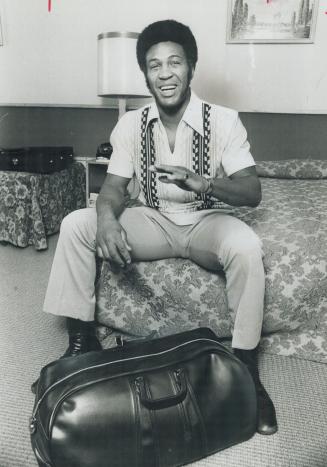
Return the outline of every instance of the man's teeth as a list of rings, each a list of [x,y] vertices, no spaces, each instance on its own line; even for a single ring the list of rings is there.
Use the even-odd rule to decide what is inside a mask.
[[[162,91],[173,90],[174,90],[176,86],[172,86],[174,85],[170,86],[164,86],[160,88]]]

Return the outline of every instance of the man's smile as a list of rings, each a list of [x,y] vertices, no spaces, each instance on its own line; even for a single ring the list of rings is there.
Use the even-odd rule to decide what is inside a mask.
[[[166,97],[170,97],[173,95],[174,95],[175,90],[177,87],[177,85],[173,84],[169,84],[171,85],[165,85],[159,86],[160,92],[161,90],[161,94]]]

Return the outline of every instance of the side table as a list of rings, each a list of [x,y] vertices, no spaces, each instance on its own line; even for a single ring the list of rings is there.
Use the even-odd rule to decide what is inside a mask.
[[[85,168],[85,195],[86,197],[85,202],[87,207],[94,207],[97,195],[99,192],[106,176],[109,160],[107,159],[101,159],[93,157],[79,157],[74,160],[83,164]]]
[[[97,196],[106,177],[109,161],[110,160],[106,158],[86,157],[76,157],[74,160],[79,162],[83,164],[85,168],[85,190],[86,198],[85,202],[87,207],[95,207],[96,200]],[[138,183],[133,179],[132,179],[127,188],[128,193],[131,199],[136,199],[139,193]]]

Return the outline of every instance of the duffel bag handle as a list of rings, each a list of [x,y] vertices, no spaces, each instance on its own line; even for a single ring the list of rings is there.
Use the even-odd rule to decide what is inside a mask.
[[[142,405],[149,409],[153,410],[157,410],[167,408],[178,404],[182,402],[185,398],[187,394],[187,386],[186,377],[183,371],[180,369],[174,372],[175,378],[176,376],[176,381],[179,387],[178,392],[175,394],[155,399],[148,396],[149,392],[147,389],[147,384],[144,377],[140,377],[136,378],[135,382],[140,401]]]

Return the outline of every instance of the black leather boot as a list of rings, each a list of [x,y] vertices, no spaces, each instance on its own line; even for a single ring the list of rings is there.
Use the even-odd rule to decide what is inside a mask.
[[[255,385],[257,396],[257,432],[263,435],[270,435],[276,433],[278,428],[275,409],[273,403],[264,387],[260,381],[257,360],[257,348],[250,350],[234,349],[234,353],[247,367],[253,379]]]
[[[98,351],[102,350],[102,347],[96,336],[94,322],[89,322],[83,321],[76,319],[71,318],[67,318],[67,327],[69,338],[69,345],[65,353],[61,358],[76,356],[92,351]]]
[[[92,351],[98,351],[102,350],[102,347],[96,336],[95,331],[95,327],[94,322],[86,322],[79,320],[71,318],[67,318],[67,328],[69,336],[69,345],[65,353],[59,358],[64,358],[69,357],[76,356]],[[38,378],[31,386],[31,390],[33,394],[35,394],[38,381]]]

